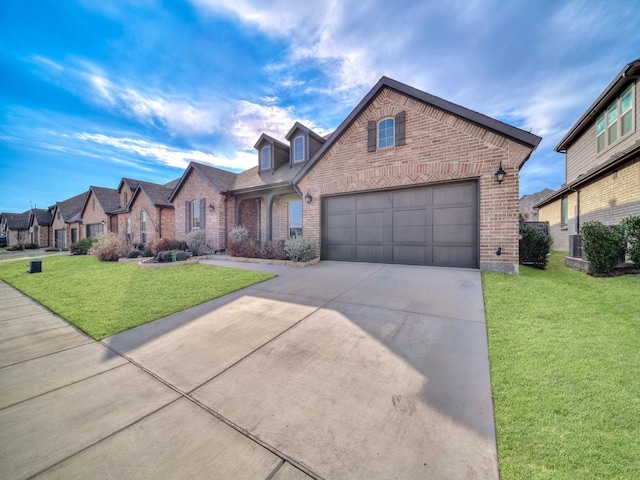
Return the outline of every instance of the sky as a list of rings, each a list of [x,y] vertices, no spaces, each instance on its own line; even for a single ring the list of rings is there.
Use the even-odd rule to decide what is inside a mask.
[[[559,186],[564,182],[564,157],[553,148],[622,68],[640,55],[640,11],[637,0],[513,1],[495,0],[253,0],[1,0],[0,5],[0,212],[23,212],[32,207],[44,208],[83,192],[91,186],[116,188],[123,176],[163,184],[178,178],[191,160],[238,172],[257,165],[257,151],[252,147],[263,132],[281,140],[297,120],[322,135],[332,132],[383,75],[541,136],[543,140],[521,171],[520,196]]]

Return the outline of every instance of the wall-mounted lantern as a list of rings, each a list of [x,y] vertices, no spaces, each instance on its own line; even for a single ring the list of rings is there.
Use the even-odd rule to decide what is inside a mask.
[[[214,212],[215,208],[215,206],[211,203],[210,202],[209,207],[210,212]]]
[[[304,198],[307,203],[311,203],[313,198],[309,192],[307,192]]]
[[[507,172],[502,168],[502,164],[500,160],[500,162],[499,169],[495,172],[496,179],[499,184],[502,183]]]

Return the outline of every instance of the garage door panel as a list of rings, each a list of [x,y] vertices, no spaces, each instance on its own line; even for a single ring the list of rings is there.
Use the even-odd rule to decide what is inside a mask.
[[[475,224],[475,206],[470,206],[442,208],[433,208],[433,224],[436,226],[445,225],[468,224]]]
[[[323,256],[325,260],[334,260],[343,261],[349,258],[353,258],[353,248],[351,244],[330,244],[325,247],[325,252]]]
[[[331,197],[326,199],[325,206],[325,210],[328,214],[340,212],[350,212],[354,210],[355,206],[355,198],[351,196],[342,196],[338,197]]]
[[[433,187],[433,205],[437,205],[463,203],[476,203],[476,184],[460,184],[458,185],[452,185]]]
[[[433,229],[433,244],[462,244],[471,245],[475,243],[476,231],[475,225],[446,225]]]
[[[381,228],[384,227],[384,211],[377,211],[379,212],[360,213],[356,213],[356,228],[377,227]]]
[[[475,247],[434,246],[432,250],[433,254],[433,264],[438,266],[459,267],[467,267],[475,263]]]
[[[383,261],[384,257],[384,247],[381,245],[356,245],[356,261],[375,262],[379,262]]]
[[[425,244],[427,240],[427,226],[413,226],[411,227],[400,227],[398,228],[394,227],[393,232],[393,237],[392,239],[393,243],[418,243]]]
[[[400,246],[394,245],[392,249],[393,255],[393,263],[409,264],[422,265],[430,263],[430,259],[427,254],[429,249],[424,246]]]
[[[393,228],[399,228],[407,226],[426,226],[426,213],[424,207],[422,209],[406,210],[395,210],[392,212],[393,216]]]
[[[384,239],[384,229],[381,227],[377,228],[356,228],[356,243],[358,244],[362,243],[366,244],[377,243],[383,243]]]
[[[418,206],[419,207],[423,207],[428,204],[427,201],[427,190],[426,188],[407,190],[392,192],[392,204],[393,208],[402,208]]]
[[[356,200],[356,209],[357,211],[373,209],[383,209],[391,207],[391,197],[390,193],[386,192],[375,192],[377,193],[359,194],[355,196]]]

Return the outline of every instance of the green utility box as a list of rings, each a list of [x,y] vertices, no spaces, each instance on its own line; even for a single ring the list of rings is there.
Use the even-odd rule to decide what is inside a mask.
[[[30,263],[28,273],[38,273],[42,272],[42,260],[39,258],[33,258]]]

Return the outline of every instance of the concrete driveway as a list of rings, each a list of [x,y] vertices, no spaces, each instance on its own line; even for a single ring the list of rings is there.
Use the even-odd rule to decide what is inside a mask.
[[[95,343],[53,315],[1,283],[0,322],[5,323],[0,340],[0,465],[4,478],[122,478],[391,479],[498,479],[498,469],[481,280],[478,271],[391,265],[324,262],[303,269],[242,264],[237,266],[278,271],[280,277]]]

